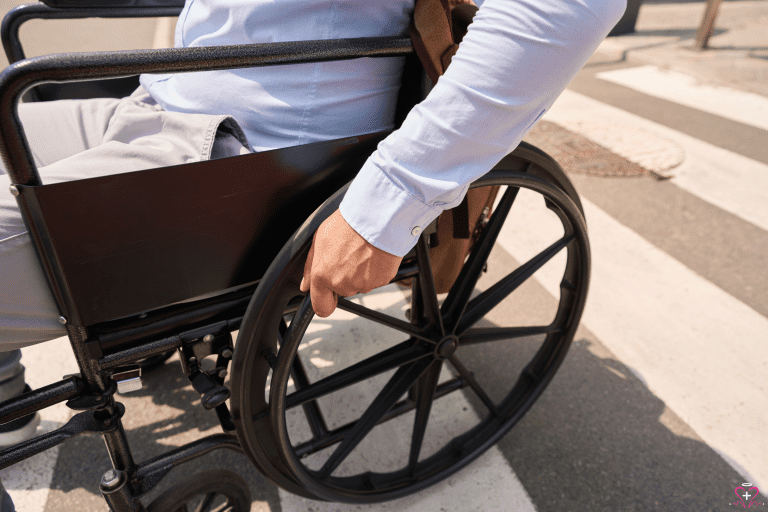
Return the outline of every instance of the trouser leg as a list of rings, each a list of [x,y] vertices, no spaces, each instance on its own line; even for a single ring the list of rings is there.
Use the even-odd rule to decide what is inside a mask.
[[[21,354],[21,350],[14,350],[6,352],[0,352],[0,402],[2,402],[19,395],[24,392],[24,367],[20,364]]]
[[[38,263],[32,243],[19,213],[16,201],[9,191],[10,181],[0,161],[0,351],[14,350],[41,341],[64,336],[66,332],[63,325],[57,322],[57,309],[43,272]],[[23,104],[19,104],[19,115],[36,164],[42,172],[49,165],[87,150],[101,143],[119,101],[115,99],[97,99],[85,101],[72,100]]]
[[[25,383],[25,369],[21,362],[21,352],[19,349],[6,352],[0,352],[0,402],[14,398],[29,390],[29,388]],[[38,413],[33,413],[10,422],[0,425],[0,448],[14,445],[29,439],[34,436],[40,420]]]
[[[12,500],[2,484],[0,480],[0,512],[15,512],[15,508]]]

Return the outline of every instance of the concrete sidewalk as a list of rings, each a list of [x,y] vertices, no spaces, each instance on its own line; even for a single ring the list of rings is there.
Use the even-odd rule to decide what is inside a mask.
[[[626,62],[650,64],[690,75],[706,83],[731,87],[741,90],[768,96],[768,16],[768,0],[723,1],[720,6],[712,36],[709,41],[709,49],[702,51],[694,49],[696,32],[701,22],[705,7],[704,1],[674,3],[654,0],[642,3],[634,33],[607,38],[586,66],[601,66]]]

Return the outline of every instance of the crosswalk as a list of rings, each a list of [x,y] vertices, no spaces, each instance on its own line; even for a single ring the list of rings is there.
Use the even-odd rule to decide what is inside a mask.
[[[645,65],[596,73],[598,78],[628,87],[648,95],[664,99],[768,131],[768,98],[752,93],[735,90],[731,88],[702,83],[688,75],[650,65]]]
[[[702,441],[743,479],[759,487],[768,485],[768,429],[764,418],[768,418],[768,349],[768,319],[752,305],[734,296],[690,268],[685,258],[672,256],[617,219],[588,197],[582,197],[592,245],[592,275],[589,300],[581,324],[665,406],[665,413],[682,421],[685,435]],[[681,191],[714,206],[761,232],[768,232],[768,165],[727,150],[567,89],[544,118],[645,166],[657,165],[656,171]],[[311,502],[281,491],[272,491],[277,501],[255,500],[252,510],[285,510],[342,511],[361,510],[530,511],[551,509],[536,496],[536,481],[521,477],[527,460],[516,460],[502,447],[494,447],[478,461],[435,487],[405,499],[378,505],[356,506]],[[763,123],[767,117],[753,114],[768,100],[725,88],[715,88],[648,65],[597,73],[598,78],[691,107],[767,130]],[[54,449],[1,472],[0,476],[21,512],[67,510],[56,504],[60,465],[56,465],[58,451]],[[29,384],[37,388],[77,369],[65,338],[23,350]],[[508,222],[498,241],[503,257],[526,262],[558,226],[541,225],[540,230],[523,233],[513,227],[525,224],[533,206],[526,203],[532,199],[521,192],[515,204],[513,222]],[[553,297],[558,295],[560,261],[553,261],[535,275],[539,286]],[[66,421],[71,412],[61,405],[42,411],[43,429],[52,429]],[[139,405],[141,398],[124,397],[128,408]],[[702,106],[701,99],[713,93],[720,99]],[[755,286],[766,286],[766,275],[755,275]],[[753,109],[738,107],[742,101],[752,101]],[[655,150],[642,149],[646,141],[653,141]],[[166,407],[166,412],[142,414],[178,414]],[[735,108],[727,99],[737,97]],[[766,243],[767,235],[754,243]],[[729,503],[724,493],[722,505]]]

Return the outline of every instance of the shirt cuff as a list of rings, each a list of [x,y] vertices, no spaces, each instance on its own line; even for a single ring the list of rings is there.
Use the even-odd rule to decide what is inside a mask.
[[[377,248],[399,257],[405,256],[416,243],[422,231],[441,213],[442,209],[428,206],[399,187],[383,172],[374,164],[372,156],[364,165],[350,186],[340,206],[340,213],[347,223],[366,240]]]

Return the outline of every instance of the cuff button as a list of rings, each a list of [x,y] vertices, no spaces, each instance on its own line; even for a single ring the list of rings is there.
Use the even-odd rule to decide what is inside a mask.
[[[421,227],[417,226],[411,230],[411,234],[414,236],[418,236],[420,235],[422,231]]]

